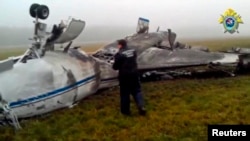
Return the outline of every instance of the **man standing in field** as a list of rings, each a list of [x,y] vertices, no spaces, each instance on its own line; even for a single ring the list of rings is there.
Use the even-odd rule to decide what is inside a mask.
[[[113,65],[113,69],[115,70],[119,70],[119,74],[118,78],[120,86],[120,105],[121,113],[125,115],[131,115],[130,110],[130,95],[131,93],[137,105],[138,109],[140,115],[145,115],[146,111],[144,105],[144,101],[143,96],[141,92],[141,88],[138,71],[137,68],[137,55],[135,50],[128,47],[127,48],[127,44],[126,40],[117,40],[119,50],[117,54],[114,56],[115,60]]]

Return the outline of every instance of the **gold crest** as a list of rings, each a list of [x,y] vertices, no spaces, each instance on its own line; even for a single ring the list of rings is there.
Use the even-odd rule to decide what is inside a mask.
[[[222,16],[221,14],[221,16],[218,21],[219,21],[220,24],[223,24],[225,31],[226,32],[228,32],[232,34],[232,33],[237,32],[238,32],[238,30],[239,24],[243,24],[243,22],[240,15],[239,15],[232,9],[230,8],[226,10]]]

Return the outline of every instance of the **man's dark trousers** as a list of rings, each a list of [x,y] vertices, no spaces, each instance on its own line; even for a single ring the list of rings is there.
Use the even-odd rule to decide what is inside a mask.
[[[119,79],[120,85],[120,103],[121,113],[130,115],[130,95],[131,93],[137,105],[138,109],[144,107],[144,102],[143,97],[141,91],[141,87],[139,78],[136,74],[132,74],[132,75],[121,76]]]

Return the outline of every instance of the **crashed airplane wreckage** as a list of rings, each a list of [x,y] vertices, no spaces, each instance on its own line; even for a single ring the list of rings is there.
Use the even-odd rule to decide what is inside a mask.
[[[66,24],[60,23],[58,26],[54,25],[52,33],[48,33],[46,30],[47,25],[39,20],[44,20],[48,18],[49,14],[49,8],[45,5],[33,4],[30,8],[30,14],[35,20],[35,28],[32,46],[22,55],[17,57],[11,57],[0,62],[0,119],[4,125],[6,119],[17,128],[21,128],[18,123],[18,119],[31,117],[44,114],[61,108],[70,107],[74,106],[78,101],[91,94],[96,93],[99,88],[104,88],[101,81],[102,77],[100,69],[100,64],[91,56],[90,56],[77,47],[70,48],[72,41],[79,36],[85,27],[85,21],[79,20],[72,18]],[[62,50],[55,50],[54,45],[59,44],[63,44],[65,43],[69,44]]]
[[[46,5],[33,4],[30,8],[30,14],[35,20],[35,29],[32,46],[22,55],[18,57],[13,57],[0,62],[0,121],[10,121],[16,128],[20,128],[18,119],[41,115],[59,109],[74,106],[82,99],[96,92],[101,89],[108,88],[118,85],[117,78],[118,73],[112,69],[113,57],[117,51],[116,42],[110,44],[104,47],[92,54],[88,54],[77,47],[70,48],[72,41],[80,35],[85,26],[85,22],[80,20],[72,19],[65,25],[63,23],[54,26],[52,33],[47,33],[46,30],[47,25],[39,21],[39,19],[44,20],[49,16],[49,9]],[[244,57],[237,53],[210,52],[203,48],[186,47],[174,42],[177,35],[170,31],[157,31],[152,33],[148,33],[149,20],[141,18],[139,18],[137,32],[137,34],[126,37],[129,45],[137,50],[138,54],[138,63],[142,78],[154,74],[158,76],[170,75],[178,72],[174,69],[181,69],[200,66],[209,66],[214,69],[220,66],[230,66],[235,68],[248,68],[249,61]],[[63,50],[56,50],[53,45],[69,43]],[[228,71],[220,70],[226,73],[230,73]],[[48,38],[46,34],[51,34]],[[47,42],[42,42],[44,38]]]
[[[250,64],[249,65],[250,60],[249,49],[242,48],[238,48],[226,51],[210,52],[208,48],[200,46],[192,46],[183,44],[179,42],[175,42],[177,34],[168,29],[167,31],[160,31],[159,26],[156,32],[148,32],[149,28],[149,19],[139,18],[137,28],[137,33],[133,35],[125,37],[124,39],[127,40],[128,46],[136,50],[138,54],[138,65],[140,72],[141,76],[141,80],[148,80],[165,78],[170,79],[175,78],[179,76],[188,76],[193,77],[199,75],[215,76],[217,73],[220,77],[222,74],[226,76],[234,76],[238,73],[249,70]],[[117,42],[113,42],[103,47],[92,55],[102,61],[112,64],[114,55],[118,50],[117,46]]]

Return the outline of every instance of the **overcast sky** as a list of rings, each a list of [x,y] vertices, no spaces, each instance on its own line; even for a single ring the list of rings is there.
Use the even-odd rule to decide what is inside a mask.
[[[241,15],[244,23],[240,25],[239,30],[242,34],[248,35],[250,32],[250,0],[0,0],[0,26],[21,27],[32,27],[32,19],[29,14],[29,8],[32,3],[46,4],[50,9],[50,15],[46,22],[51,25],[58,22],[62,19],[66,19],[70,16],[80,19],[85,20],[87,24],[86,29],[88,26],[101,25],[105,26],[107,25],[136,26],[138,17],[144,17],[150,19],[150,27],[153,31],[159,26],[165,29],[170,28],[174,29],[193,28],[197,27],[206,29],[206,27],[213,27],[217,30],[221,30],[215,33],[223,33],[223,27],[218,22],[219,17],[226,9],[231,8]]]

